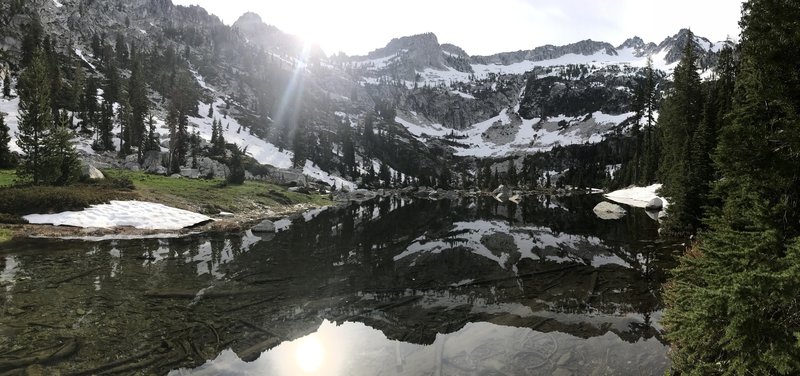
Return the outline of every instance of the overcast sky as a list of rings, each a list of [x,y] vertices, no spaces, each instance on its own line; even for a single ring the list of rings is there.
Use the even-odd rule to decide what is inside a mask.
[[[658,42],[682,28],[690,28],[698,35],[717,41],[730,37],[738,40],[741,0],[495,0],[487,1],[465,0],[262,0],[173,0],[174,4],[184,5],[197,4],[218,16],[228,25],[248,10],[259,14],[265,22],[320,45],[327,54],[342,51],[350,55],[361,55],[383,46],[392,38],[426,32],[434,32],[441,43],[452,43],[464,48],[470,55],[483,55],[531,48],[545,44],[565,44],[587,39],[605,41],[617,46],[630,36],[638,35],[648,42]]]

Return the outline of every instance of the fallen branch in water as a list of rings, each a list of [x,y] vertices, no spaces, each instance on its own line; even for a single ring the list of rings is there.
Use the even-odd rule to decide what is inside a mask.
[[[52,362],[69,356],[76,352],[78,348],[77,340],[73,339],[69,339],[61,346],[53,352],[22,358],[6,360],[0,360],[0,371],[5,371],[28,366],[34,364],[40,364]]]
[[[54,284],[59,285],[82,277],[87,276],[101,269],[101,267],[97,267],[89,270],[66,278],[58,281],[54,282]]]
[[[252,289],[248,290],[226,291],[210,291],[202,293],[202,299],[231,297],[236,296],[256,294],[274,293],[275,289]],[[194,298],[198,296],[199,291],[173,290],[174,291],[166,290],[164,291],[156,291],[144,293],[143,296],[150,298],[164,298],[168,299],[177,298]]]

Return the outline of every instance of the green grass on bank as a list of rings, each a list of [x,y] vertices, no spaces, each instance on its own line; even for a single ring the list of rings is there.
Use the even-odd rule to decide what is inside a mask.
[[[316,206],[322,206],[331,204],[326,195],[316,194],[306,194],[291,192],[285,187],[263,182],[248,181],[241,185],[226,185],[223,180],[217,179],[210,180],[196,179],[174,178],[124,170],[104,170],[104,174],[115,179],[126,178],[133,182],[137,194],[144,200],[161,202],[170,205],[215,208],[222,211],[235,212],[251,209],[257,206],[265,207],[306,203]]]
[[[213,180],[174,178],[122,170],[104,170],[107,179],[95,182],[79,183],[63,187],[39,186],[13,186],[15,175],[13,170],[0,170],[0,223],[13,224],[26,222],[20,217],[28,214],[60,212],[70,210],[79,210],[95,204],[105,203],[111,200],[140,200],[157,202],[176,207],[213,214],[219,211],[238,212],[249,210],[262,210],[268,207],[298,204],[308,204],[316,206],[322,206],[331,204],[326,195],[306,194],[291,192],[285,187],[267,183],[249,181],[242,185],[227,185],[221,180]]]
[[[15,170],[0,170],[0,187],[12,186],[16,178],[16,174]]]
[[[8,241],[12,239],[13,238],[13,234],[11,230],[3,228],[0,228],[0,243],[3,243]]]

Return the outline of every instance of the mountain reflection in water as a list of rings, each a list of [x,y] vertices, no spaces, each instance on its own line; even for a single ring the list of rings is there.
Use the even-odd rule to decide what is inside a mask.
[[[467,324],[457,332],[438,335],[431,345],[420,345],[389,339],[380,331],[360,323],[346,322],[338,325],[325,320],[316,332],[293,341],[285,342],[262,354],[256,361],[244,362],[231,350],[224,351],[214,360],[191,371],[183,369],[174,371],[169,375],[241,375],[246,376],[277,375],[442,375],[465,374],[488,375],[518,375],[551,374],[559,372],[576,372],[580,374],[602,374],[612,372],[616,369],[616,373],[645,374],[655,373],[655,367],[666,367],[666,359],[658,356],[663,350],[663,345],[655,339],[643,340],[630,344],[611,333],[586,339],[559,332],[545,333],[523,328],[504,326],[484,322]],[[642,357],[647,351],[653,355],[652,360]]]
[[[658,321],[663,311],[659,291],[679,245],[657,239],[657,224],[642,211],[632,211],[621,220],[605,221],[591,213],[600,196],[529,197],[520,205],[480,199],[430,201],[389,198],[357,206],[314,211],[285,222],[287,231],[260,237],[248,232],[242,236],[202,236],[170,240],[54,241],[30,240],[14,243],[0,254],[0,294],[5,314],[0,316],[0,354],[10,350],[19,358],[69,340],[79,344],[74,351],[48,366],[63,373],[123,371],[182,374],[483,374],[662,374],[667,367],[666,348]]]

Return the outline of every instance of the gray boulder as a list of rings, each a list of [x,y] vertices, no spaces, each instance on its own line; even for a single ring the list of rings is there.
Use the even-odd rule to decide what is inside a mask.
[[[81,175],[82,178],[92,180],[100,180],[106,178],[102,172],[92,165],[87,163],[82,166]]]
[[[223,164],[212,159],[207,157],[202,157],[197,159],[197,165],[199,172],[200,176],[206,177],[209,176],[217,178],[224,178],[228,176],[230,172],[229,168]]]
[[[273,222],[269,220],[264,220],[258,224],[251,229],[254,232],[275,232],[276,228],[274,222]]]
[[[165,170],[162,163],[162,153],[159,151],[147,151],[144,156],[144,160],[142,164],[142,167],[146,172],[160,174],[165,174],[161,172],[161,168]]]
[[[646,210],[651,211],[658,211],[662,209],[664,205],[663,204],[663,200],[657,197],[650,200],[645,207]]]
[[[125,161],[122,167],[127,170],[132,171],[139,171],[141,170],[140,166],[138,162],[132,161]]]
[[[619,205],[604,201],[596,205],[593,209],[593,211],[597,217],[606,220],[613,220],[623,218],[626,214],[626,210]]]
[[[194,179],[198,179],[200,176],[200,171],[197,169],[186,168],[182,168],[180,172],[180,175],[187,178]]]

